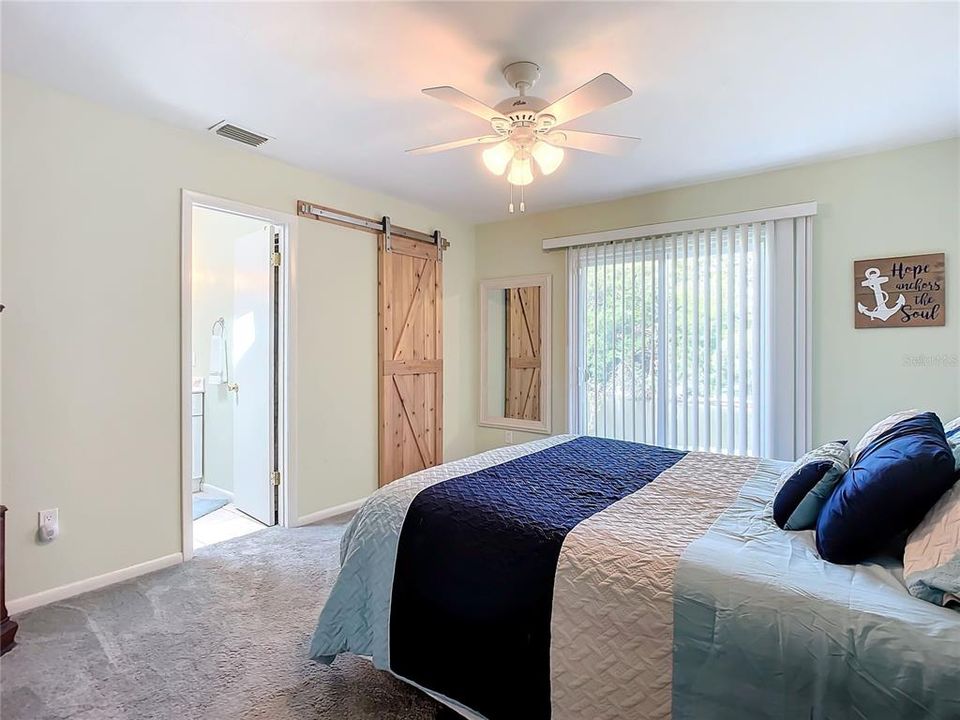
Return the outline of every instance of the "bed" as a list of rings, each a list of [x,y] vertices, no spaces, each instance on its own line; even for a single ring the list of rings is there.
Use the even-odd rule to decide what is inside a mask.
[[[468,718],[504,719],[707,718],[960,718],[960,613],[915,599],[903,588],[901,566],[892,558],[858,566],[829,565],[817,557],[811,532],[784,533],[771,522],[771,499],[781,462],[676,450],[598,438],[564,435],[499,449],[420,472],[386,486],[368,499],[349,524],[341,544],[341,573],[323,609],[311,643],[312,658],[329,664],[341,652],[369,656],[375,665],[416,686]]]

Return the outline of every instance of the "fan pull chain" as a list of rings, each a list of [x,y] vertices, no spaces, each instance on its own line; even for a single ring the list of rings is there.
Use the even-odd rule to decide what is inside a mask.
[[[514,203],[513,198],[514,190],[514,186],[510,183],[510,201],[508,206],[508,210],[510,214],[514,214]]]
[[[520,213],[525,213],[524,190],[524,186],[520,186],[520,193],[521,197],[519,207]]]

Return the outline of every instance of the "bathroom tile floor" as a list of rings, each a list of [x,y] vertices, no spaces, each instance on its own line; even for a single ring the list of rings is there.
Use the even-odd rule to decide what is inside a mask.
[[[253,533],[267,528],[263,524],[253,519],[239,510],[232,503],[193,521],[193,538],[194,550],[214,544]]]

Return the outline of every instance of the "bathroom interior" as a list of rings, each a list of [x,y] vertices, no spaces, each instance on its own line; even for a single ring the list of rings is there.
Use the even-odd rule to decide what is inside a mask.
[[[193,544],[194,550],[264,529],[276,520],[261,501],[269,475],[271,428],[268,420],[271,346],[269,339],[271,296],[269,268],[270,250],[270,228],[264,221],[213,209],[197,207],[193,213],[192,276],[192,376],[191,399]]]

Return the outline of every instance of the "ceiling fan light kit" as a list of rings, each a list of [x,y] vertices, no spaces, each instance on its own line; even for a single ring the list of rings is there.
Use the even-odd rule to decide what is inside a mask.
[[[490,172],[498,176],[503,175],[508,165],[513,158],[515,150],[511,142],[505,140],[483,151],[482,156],[485,165]]]
[[[490,144],[482,153],[483,163],[491,173],[498,176],[506,175],[511,188],[510,213],[514,212],[513,187],[520,187],[520,213],[524,212],[523,188],[534,181],[534,164],[541,175],[548,176],[559,168],[565,158],[565,148],[605,154],[620,154],[630,149],[640,138],[582,131],[556,130],[558,126],[601,108],[630,97],[632,91],[609,73],[602,74],[553,103],[527,94],[540,78],[540,67],[533,62],[523,61],[509,64],[503,70],[504,77],[517,94],[491,107],[450,86],[423,89],[423,93],[480,117],[489,123],[494,134],[422,147],[409,150],[410,154],[425,154],[481,144]]]
[[[526,151],[521,149],[514,156],[511,162],[507,179],[510,184],[516,186],[526,186],[533,182],[534,177],[532,170],[531,157]]]
[[[538,166],[543,175],[551,175],[561,164],[564,157],[564,152],[562,148],[545,141],[537,141],[534,145],[532,151],[533,158],[537,161]]]

